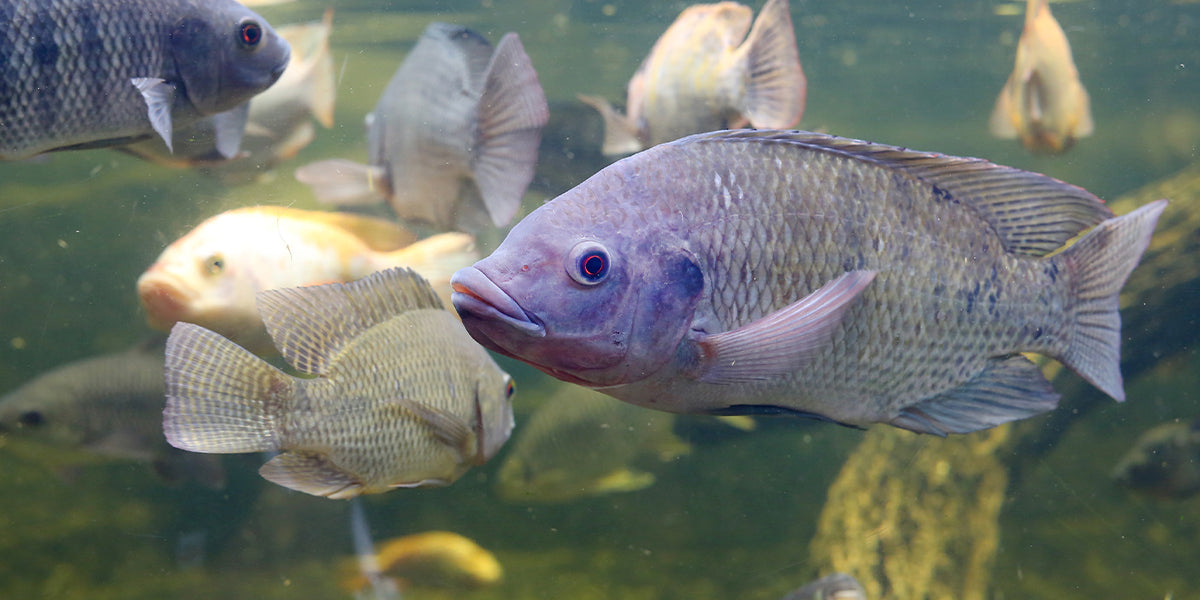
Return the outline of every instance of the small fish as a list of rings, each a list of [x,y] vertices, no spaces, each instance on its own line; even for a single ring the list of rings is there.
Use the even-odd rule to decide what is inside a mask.
[[[1080,80],[1066,36],[1050,10],[1049,0],[1028,0],[1024,28],[1018,43],[1014,70],[997,99],[990,121],[990,131],[997,137],[1006,139],[1019,138],[1024,146],[1031,151],[1041,153],[1062,153],[1069,149],[1077,139],[1091,135],[1094,128],[1088,95]]]
[[[44,372],[0,398],[0,431],[18,440],[33,442],[39,450],[35,454],[65,467],[88,464],[97,460],[130,460],[149,463],[159,475],[169,480],[193,479],[209,487],[220,488],[224,482],[224,472],[218,460],[201,460],[168,446],[161,430],[161,413],[164,403],[164,393],[162,345],[153,345],[74,361]]]
[[[335,97],[335,71],[329,47],[333,11],[328,10],[323,21],[282,26],[276,31],[291,47],[291,57],[285,72],[275,84],[249,101],[249,113],[239,153],[229,158],[218,151],[216,117],[207,117],[174,130],[172,152],[161,139],[154,138],[116,148],[160,165],[178,168],[201,167],[216,169],[225,176],[241,173],[257,175],[294,156],[312,141],[315,135],[314,118],[327,128],[332,126]]]
[[[805,132],[733,131],[695,135],[621,160],[526,216],[490,256],[454,275],[452,300],[471,336],[490,349],[526,362],[551,375],[642,406],[671,412],[721,414],[796,414],[857,426],[881,422],[927,434],[966,433],[1053,409],[1059,396],[1023,351],[1053,356],[1116,400],[1125,399],[1119,365],[1120,325],[1118,293],[1143,252],[1167,200],[1158,200],[1117,219],[1093,194],[1051,178],[970,158],[960,158]],[[1098,224],[1072,245],[1057,253],[1069,239]]]
[[[655,44],[627,86],[627,116],[619,114],[604,98],[582,95],[578,99],[598,109],[605,121],[604,155],[628,154],[658,144],[701,132],[750,126],[758,128],[792,128],[802,117],[806,94],[806,80],[800,64],[787,0],[768,0],[751,28],[752,9],[735,2],[693,5],[685,9]]]
[[[1190,423],[1182,422],[1167,423],[1151,428],[1141,435],[1130,450],[1122,457],[1112,472],[1112,477],[1119,485],[1154,497],[1166,499],[1179,499],[1193,496],[1200,492],[1200,419]]]
[[[344,499],[399,487],[448,486],[472,466],[484,463],[498,451],[511,433],[513,383],[482,348],[470,340],[452,313],[446,310],[428,283],[411,270],[393,268],[352,283],[263,291],[258,296],[259,309],[270,335],[291,367],[313,379],[288,375],[212,331],[190,323],[176,323],[166,345],[166,401],[162,427],[169,444],[186,451],[210,453],[282,452],[260,468],[260,475],[276,484],[313,495]]]
[[[864,588],[853,576],[843,573],[833,573],[809,583],[785,596],[780,600],[866,600],[866,594]]]
[[[478,33],[461,26],[437,23],[430,24],[387,86],[373,112],[367,116],[370,167],[341,159],[312,163],[296,171],[296,178],[311,186],[320,201],[337,204],[360,204],[388,200],[400,219],[429,223],[441,230],[455,229],[470,232],[508,223],[518,211],[522,197],[533,175],[542,128],[548,120],[548,106],[532,64],[515,32],[504,35],[495,49]]]
[[[418,241],[411,233],[389,221],[340,212],[311,211],[275,206],[259,206],[234,209],[211,217],[170,245],[138,280],[137,291],[151,327],[167,332],[179,320],[202,325],[257,353],[272,353],[274,349],[255,304],[256,294],[262,290],[352,281],[393,266],[409,266],[428,278],[443,295],[449,296],[449,276],[478,258],[471,236],[460,233],[445,233]]]
[[[19,159],[50,151],[119,145],[158,135],[170,149],[174,128],[211,115],[217,124],[217,145],[227,157],[237,152],[246,118],[246,101],[278,80],[288,62],[289,47],[260,16],[232,0],[0,0],[0,83],[0,159]]]
[[[665,461],[690,452],[690,447],[671,432],[675,416],[630,405],[583,387],[568,384],[556,395],[536,409],[527,423],[518,431],[511,450],[500,467],[496,487],[498,494],[507,501],[526,503],[550,503],[565,502],[584,497],[642,489],[654,483],[654,474],[636,469],[634,463],[648,456]]]
[[[456,533],[445,531],[430,531],[396,538],[379,544],[375,558],[378,567],[384,575],[396,578],[403,587],[413,586],[459,590],[475,589],[499,583],[503,576],[503,568],[493,554],[472,540]],[[364,576],[355,575],[343,578],[343,587],[352,591],[359,591],[365,588],[368,582]]]

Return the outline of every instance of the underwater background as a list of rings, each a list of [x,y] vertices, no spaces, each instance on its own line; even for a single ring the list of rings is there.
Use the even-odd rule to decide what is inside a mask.
[[[1200,418],[1197,279],[1163,281],[1193,303],[1154,304],[1155,270],[1134,272],[1149,289],[1124,306],[1127,403],[1112,403],[1067,373],[1054,381],[1067,396],[1059,410],[1019,424],[944,440],[880,427],[865,431],[785,419],[762,421],[754,433],[729,432],[689,418],[676,424],[693,451],[655,466],[656,483],[641,490],[528,506],[499,499],[493,485],[504,453],[447,488],[401,490],[363,498],[375,540],[441,528],[467,536],[495,554],[506,571],[502,583],[470,591],[412,588],[405,598],[772,599],[835,569],[854,574],[873,598],[1200,598],[1200,497],[1163,501],[1116,487],[1109,473],[1141,433],[1159,423]],[[62,363],[132,347],[151,335],[135,293],[135,281],[165,246],[211,214],[254,203],[319,208],[309,190],[291,177],[295,167],[324,158],[367,159],[363,118],[426,25],[435,20],[467,25],[494,42],[509,30],[519,33],[551,105],[536,175],[522,207],[523,214],[603,168],[601,117],[574,97],[580,92],[623,102],[626,83],[657,38],[688,2],[616,0],[298,1],[256,9],[274,25],[319,20],[328,6],[334,9],[331,45],[339,74],[335,125],[269,176],[236,186],[196,171],[167,169],[109,150],[74,151],[0,165],[0,394]],[[1200,208],[1200,3],[1179,0],[1054,2],[1053,11],[1067,35],[1097,123],[1095,132],[1062,156],[1039,156],[988,134],[987,117],[1012,65],[1023,4],[975,1],[850,2],[793,0],[791,9],[809,92],[801,129],[987,160],[1047,174],[1080,186],[1113,203],[1118,214],[1161,196],[1174,200],[1163,220],[1187,223]],[[223,457],[228,479],[223,490],[163,481],[142,462],[93,460],[0,435],[0,598],[350,598],[339,582],[352,549],[347,503],[295,493],[260,479],[258,455]],[[497,359],[518,382],[516,437],[529,414],[558,384],[515,360]],[[1172,274],[1199,273],[1196,230],[1179,227],[1152,245],[1156,265],[1183,265]],[[489,231],[479,241],[485,256],[504,235]],[[1154,316],[1169,307],[1168,324]]]

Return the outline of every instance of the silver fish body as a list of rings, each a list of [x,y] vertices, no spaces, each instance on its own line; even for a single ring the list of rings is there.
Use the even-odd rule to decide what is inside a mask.
[[[172,127],[211,115],[225,114],[228,142],[237,145],[245,115],[231,111],[271,85],[287,65],[289,48],[264,19],[232,0],[0,0],[0,84],[0,159],[18,159],[53,150],[118,145],[157,134],[170,144]]]
[[[455,275],[453,301],[470,333],[487,347],[533,364],[553,376],[592,387],[629,402],[666,411],[729,414],[788,412],[860,426],[880,422],[936,434],[976,430],[1051,409],[1058,397],[1022,351],[1054,356],[1118,400],[1124,399],[1120,374],[1117,293],[1140,256],[1167,201],[1158,201],[1116,220],[1098,199],[1081,189],[1041,175],[988,163],[803,132],[757,131],[702,134],[653,148],[612,165],[523,219],[491,256]],[[1048,257],[1076,233],[1104,221],[1069,249]]]
[[[197,325],[177,323],[168,339],[166,353],[166,403],[162,428],[172,446],[195,452],[222,453],[282,451],[259,470],[264,477],[280,485],[315,495],[344,498],[402,487],[450,484],[471,467],[492,457],[506,441],[513,425],[511,380],[467,334],[426,282],[410,270],[389,269],[355,282],[260,292],[259,307],[268,330],[285,359],[298,371],[319,377],[303,378],[289,376],[221,336]]]

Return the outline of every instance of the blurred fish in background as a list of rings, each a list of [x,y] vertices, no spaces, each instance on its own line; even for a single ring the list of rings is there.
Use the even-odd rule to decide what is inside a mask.
[[[168,481],[194,480],[209,487],[223,487],[225,474],[217,457],[201,457],[182,452],[167,444],[161,430],[161,412],[165,404],[163,372],[164,360],[161,339],[125,351],[83,359],[65,364],[38,375],[0,398],[0,434],[6,438],[6,450],[28,454],[38,460],[46,460],[53,469],[66,469],[109,460],[130,460],[149,463],[156,473]]]
[[[1175,422],[1158,425],[1144,432],[1120,460],[1112,472],[1113,480],[1120,486],[1160,499],[1179,499],[1191,497],[1200,492],[1200,418],[1191,422]]]
[[[381,574],[393,580],[400,589],[412,587],[435,588],[459,592],[494,585],[503,578],[503,568],[494,555],[474,541],[457,533],[446,531],[430,531],[391,539],[378,544],[374,560]],[[343,568],[342,588],[361,594],[369,583],[358,566],[356,557],[355,565]]]
[[[429,25],[386,87],[374,111],[367,116],[370,166],[339,159],[311,163],[297,170],[296,178],[310,186],[321,202],[344,205],[389,202],[400,219],[429,224],[439,230],[475,231],[506,224],[517,214],[523,194],[533,176],[542,127],[549,120],[546,99],[529,58],[515,32],[506,34],[494,49],[480,34],[459,25],[435,23]]]
[[[247,116],[247,101],[273,84],[283,72],[289,60],[289,46],[261,17],[233,0],[0,0],[0,72],[0,159],[19,159],[50,151],[120,145],[156,135],[170,148],[174,129],[205,117],[214,118],[218,151],[228,157],[237,153]]]
[[[426,277],[447,302],[450,293],[449,276],[478,258],[472,237],[464,233],[450,232],[417,241],[414,235],[391,221],[340,212],[312,211],[276,206],[255,206],[230,210],[210,218],[166,248],[151,267],[138,278],[137,291],[151,327],[167,332],[178,321],[200,324],[259,354],[275,353],[255,303],[259,291],[356,280],[389,267],[408,266]]]
[[[1078,138],[1092,135],[1094,127],[1088,94],[1080,80],[1065,33],[1050,11],[1049,0],[1028,0],[1023,31],[1018,42],[1014,69],[997,99],[990,120],[991,134],[1004,139],[1019,138],[1022,144],[1031,152],[1057,154],[1069,150]]]
[[[174,130],[172,152],[161,139],[154,138],[117,148],[123,151],[162,165],[181,168],[202,166],[228,179],[260,176],[281,162],[293,157],[315,138],[314,119],[326,128],[332,127],[336,92],[334,67],[329,45],[333,13],[329,8],[322,21],[281,26],[276,31],[291,46],[291,57],[285,72],[275,84],[249,101],[249,113],[239,153],[228,158],[218,150],[216,137],[217,125],[213,117],[207,117]]]
[[[584,497],[639,490],[654,484],[655,474],[636,467],[649,459],[655,462],[669,461],[690,452],[691,448],[672,433],[675,415],[652,411],[625,403],[580,386],[565,384],[548,400],[538,406],[524,425],[518,429],[512,446],[499,469],[496,489],[502,499],[516,503],[560,503]]]
[[[834,573],[813,581],[792,592],[780,600],[866,600],[866,593],[863,587],[853,576],[843,573]]]
[[[315,378],[290,376],[214,332],[189,323],[176,323],[166,344],[166,403],[162,425],[167,441],[177,448],[202,453],[281,452],[260,468],[261,476],[279,485],[318,496],[345,498],[402,487],[447,486],[473,466],[485,463],[506,443],[513,425],[513,381],[469,335],[424,279],[410,270],[392,268],[351,283],[260,292],[258,306],[270,335],[292,369]]]
[[[655,44],[627,86],[626,116],[618,113],[605,98],[580,94],[579,99],[599,110],[605,122],[604,155],[630,154],[651,146],[701,132],[750,126],[757,128],[792,128],[802,119],[806,96],[806,81],[800,62],[787,0],[768,0],[751,28],[752,9],[735,2],[693,5],[685,9]]]

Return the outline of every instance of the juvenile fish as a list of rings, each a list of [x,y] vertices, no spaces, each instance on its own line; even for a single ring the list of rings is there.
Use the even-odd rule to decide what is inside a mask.
[[[260,468],[260,475],[276,484],[314,495],[341,499],[398,488],[450,484],[470,468],[491,458],[507,440],[512,427],[512,381],[463,330],[461,324],[446,310],[427,282],[411,271],[395,268],[352,283],[267,291],[259,294],[259,307],[268,331],[290,366],[313,379],[288,375],[221,336],[194,324],[180,323],[173,328],[166,347],[166,407],[163,412],[163,430],[169,443],[179,449],[208,453],[281,452]]]
[[[413,586],[459,590],[475,589],[498,583],[503,578],[503,568],[494,555],[473,540],[459,534],[447,531],[430,531],[394,538],[380,543],[374,558],[383,576],[396,579],[402,588]],[[365,589],[368,583],[360,573],[343,579],[343,587],[357,593]]]
[[[151,327],[167,332],[178,321],[200,324],[255,352],[270,353],[275,351],[256,306],[256,294],[263,290],[352,281],[390,267],[407,265],[428,278],[439,292],[449,297],[449,276],[478,259],[471,236],[461,233],[445,233],[418,241],[410,232],[389,221],[340,212],[310,211],[277,206],[257,206],[230,210],[210,218],[168,246],[137,282],[138,295]]]
[[[853,576],[843,573],[834,573],[815,580],[788,594],[780,600],[866,600],[866,594],[864,588]]]
[[[341,159],[314,163],[297,170],[296,178],[312,187],[319,200],[336,204],[360,204],[387,200],[401,219],[427,223],[441,230],[476,232],[486,227],[504,225],[514,217],[533,174],[542,128],[549,118],[546,99],[529,58],[515,32],[504,36],[494,50],[480,34],[461,26],[435,22],[429,25],[386,87],[373,112],[367,118],[370,167]]]
[[[1125,399],[1119,365],[1120,325],[1118,293],[1143,252],[1166,201],[1161,199],[1117,219],[1094,195],[1050,177],[972,160],[804,132],[737,131],[703,134],[664,144],[615,163],[524,218],[490,256],[454,275],[452,300],[472,336],[490,349],[529,363],[553,376],[650,408],[681,413],[793,413],[859,426],[881,422],[927,434],[963,433],[1034,415],[1055,407],[1058,396],[1023,351],[1053,356],[1116,400]],[[1069,239],[1098,223],[1074,244],[1055,254]]]
[[[1144,432],[1113,469],[1112,476],[1116,484],[1158,498],[1187,498],[1200,493],[1200,419],[1190,422],[1160,424]]]
[[[1028,0],[1024,28],[1018,43],[1014,69],[997,99],[990,121],[990,131],[997,137],[1007,139],[1018,138],[1029,151],[1043,153],[1061,153],[1069,149],[1077,139],[1091,135],[1094,129],[1088,94],[1080,80],[1065,33],[1050,11],[1049,0]]]
[[[626,115],[618,114],[604,98],[580,95],[579,99],[597,109],[605,120],[604,155],[628,154],[657,144],[701,132],[750,126],[758,128],[790,128],[800,121],[805,104],[806,82],[800,63],[787,0],[768,0],[751,28],[752,9],[736,2],[689,5],[655,44],[627,86]]]
[[[211,115],[217,125],[217,147],[228,157],[237,152],[246,118],[246,101],[275,82],[288,64],[289,45],[258,15],[232,0],[0,0],[0,93],[0,159],[20,159],[48,151],[119,145],[156,135],[170,148],[174,128]]]

